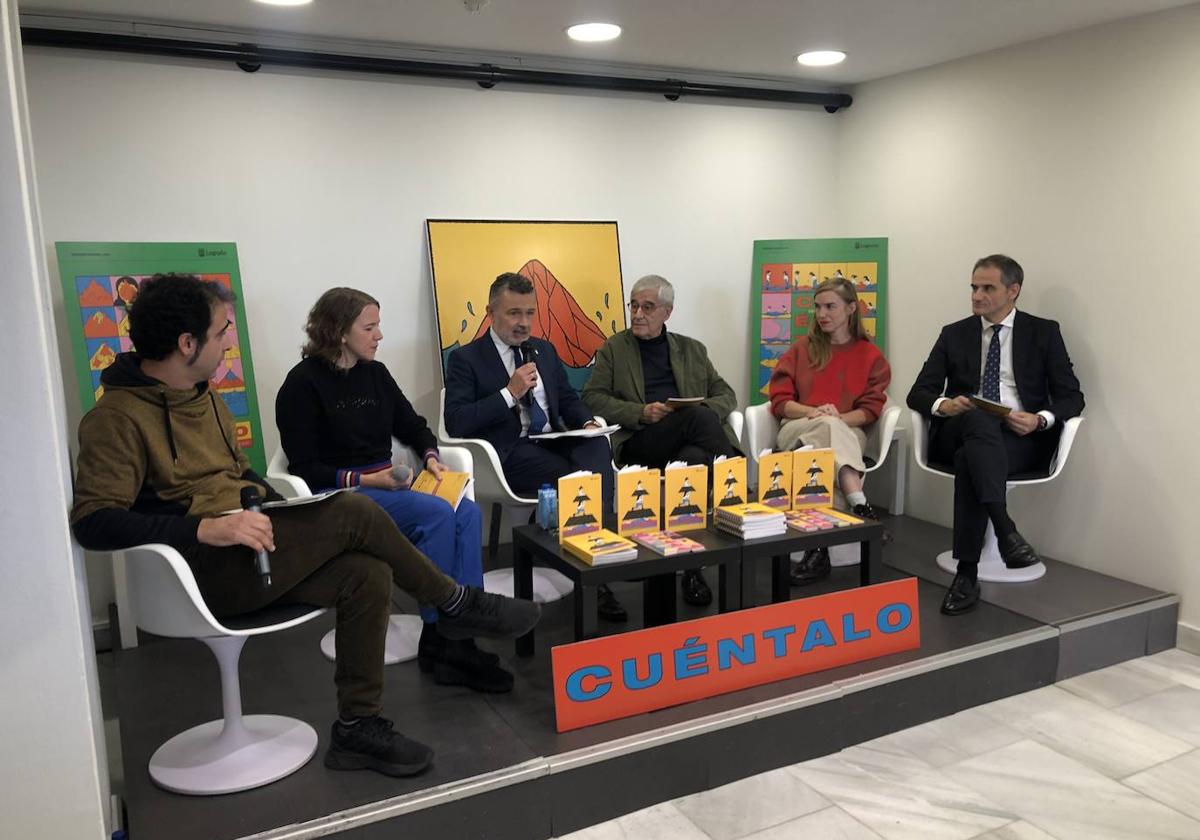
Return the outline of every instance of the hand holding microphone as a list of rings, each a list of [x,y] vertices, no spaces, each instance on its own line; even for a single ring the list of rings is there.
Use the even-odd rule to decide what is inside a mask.
[[[508,383],[507,387],[513,398],[528,406],[532,400],[532,391],[535,387],[537,382],[537,369],[534,360],[537,354],[536,350],[528,340],[516,348],[521,361],[514,371]]]
[[[240,497],[242,506],[245,511],[261,514],[262,497],[256,487],[248,486],[242,488]],[[261,576],[264,586],[271,586],[271,574],[269,557],[265,545],[256,549],[255,560],[255,570]]]
[[[538,354],[536,349],[531,342],[527,338],[520,346],[521,354],[524,362],[521,369],[531,368],[531,374],[529,388],[525,393],[523,397],[524,404],[528,406],[532,403],[533,397],[532,391],[536,387],[537,377],[536,359]]]

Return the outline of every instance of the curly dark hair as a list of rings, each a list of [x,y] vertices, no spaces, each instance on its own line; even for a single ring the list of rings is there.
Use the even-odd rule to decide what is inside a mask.
[[[379,302],[367,293],[349,287],[335,287],[322,294],[309,313],[305,327],[308,340],[302,349],[302,357],[316,356],[324,359],[331,364],[336,364],[341,356],[343,339],[363,310],[369,305],[380,306]]]
[[[163,360],[178,347],[178,338],[184,334],[191,334],[198,343],[197,351],[207,343],[213,308],[217,303],[230,303],[235,299],[233,293],[220,283],[202,281],[196,275],[174,273],[157,274],[141,283],[138,295],[129,310],[130,338],[139,355],[149,360]]]

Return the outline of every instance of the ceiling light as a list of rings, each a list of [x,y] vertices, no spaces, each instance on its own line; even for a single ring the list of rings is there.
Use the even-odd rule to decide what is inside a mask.
[[[255,1],[266,5],[285,6],[297,6],[306,5],[312,2],[312,0],[257,0]]]
[[[572,25],[566,31],[567,35],[574,40],[586,42],[601,42],[615,39],[620,36],[622,30],[620,26],[611,23],[591,22]]]
[[[812,67],[821,67],[835,65],[840,63],[845,60],[846,56],[845,52],[837,50],[815,50],[799,54],[795,59],[802,65]]]

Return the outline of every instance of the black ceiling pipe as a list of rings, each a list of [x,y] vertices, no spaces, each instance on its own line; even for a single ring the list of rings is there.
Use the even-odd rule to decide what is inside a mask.
[[[45,46],[136,53],[233,62],[246,72],[254,72],[265,64],[472,81],[487,89],[505,83],[526,84],[641,93],[659,94],[673,101],[685,96],[703,96],[802,105],[818,105],[833,113],[852,104],[849,94],[697,83],[676,79],[653,79],[506,68],[485,64],[454,64],[263,47],[251,44],[235,44],[32,27],[21,27],[23,43],[28,46]]]

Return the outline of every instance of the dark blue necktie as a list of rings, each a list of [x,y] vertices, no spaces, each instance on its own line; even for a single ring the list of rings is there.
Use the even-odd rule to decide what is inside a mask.
[[[522,401],[528,409],[530,417],[530,423],[529,434],[537,434],[545,432],[548,421],[546,414],[538,403],[531,388],[523,397]],[[521,346],[512,346],[516,367],[526,364]]]
[[[999,386],[1000,376],[1001,324],[995,324],[992,328],[992,337],[990,341],[987,357],[983,373],[981,391],[983,398],[997,402],[1000,402],[1000,390]]]

